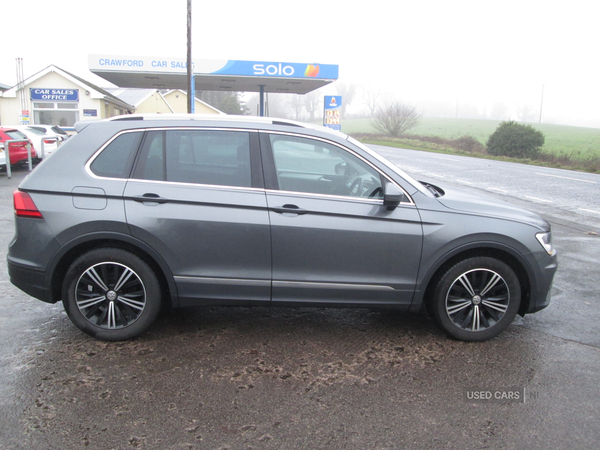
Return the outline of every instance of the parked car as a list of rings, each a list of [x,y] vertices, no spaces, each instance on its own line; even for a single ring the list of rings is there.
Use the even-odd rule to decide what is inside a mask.
[[[26,125],[21,125],[13,127],[26,135],[32,142],[37,152],[41,158],[44,158],[50,154],[59,147],[59,146],[65,139],[61,136],[54,134],[51,135],[47,134],[38,127],[34,127]]]
[[[14,128],[0,127],[0,150],[6,153],[5,142],[9,140],[25,140],[29,142],[18,142],[10,144],[10,164],[13,165],[21,163],[26,163],[28,160],[27,144],[31,145],[31,157],[33,162],[37,161],[37,155],[35,147],[29,138],[22,132]]]
[[[2,170],[6,169],[6,155],[5,153],[3,144],[0,143],[0,170]]]
[[[56,125],[32,124],[34,125],[28,125],[29,128],[35,129],[42,132],[47,135],[52,136],[56,136],[59,140],[64,141],[68,139],[69,137],[68,133],[62,128]]]
[[[76,132],[75,127],[67,126],[58,127],[67,134],[67,138],[75,134]]]
[[[11,282],[34,297],[52,304],[61,300],[69,317],[83,332],[104,340],[123,340],[139,335],[154,321],[163,302],[179,307],[198,305],[250,305],[394,308],[417,313],[425,306],[438,324],[451,336],[468,341],[491,339],[509,326],[517,314],[533,313],[547,307],[557,262],[549,224],[538,216],[507,204],[418,181],[361,143],[343,134],[318,127],[276,119],[227,116],[128,116],[76,124],[77,133],[21,183],[14,195],[17,233],[8,250],[8,265]]]

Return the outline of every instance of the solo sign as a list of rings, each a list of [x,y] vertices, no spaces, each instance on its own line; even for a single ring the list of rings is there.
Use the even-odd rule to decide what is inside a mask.
[[[30,95],[31,100],[56,101],[79,101],[79,89],[63,89],[41,88],[30,88]]]
[[[295,69],[290,65],[282,65],[282,63],[276,64],[278,65],[272,64],[266,65],[261,63],[259,64],[254,64],[253,67],[255,75],[259,75],[282,76],[290,76],[294,75]]]

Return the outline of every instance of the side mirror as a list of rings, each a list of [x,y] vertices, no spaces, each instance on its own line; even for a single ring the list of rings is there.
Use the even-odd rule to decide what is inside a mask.
[[[384,190],[383,205],[387,207],[387,210],[392,210],[396,208],[404,198],[404,192],[396,185],[386,180],[384,184]]]

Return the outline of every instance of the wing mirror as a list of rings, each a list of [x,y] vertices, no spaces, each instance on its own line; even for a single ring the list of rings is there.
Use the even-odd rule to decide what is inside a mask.
[[[384,184],[384,190],[383,205],[387,207],[387,210],[392,210],[396,208],[404,198],[404,192],[396,185],[386,180]]]

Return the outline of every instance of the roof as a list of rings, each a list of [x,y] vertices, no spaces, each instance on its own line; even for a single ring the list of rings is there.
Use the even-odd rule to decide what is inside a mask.
[[[117,97],[121,100],[135,107],[137,107],[159,90],[155,89],[137,88],[106,88],[106,91]]]
[[[338,79],[339,66],[330,64],[227,60],[211,60],[193,59],[193,67],[196,90],[261,92],[305,94],[328,84]],[[187,63],[185,59],[165,57],[124,56],[104,55],[88,55],[88,65],[91,72],[120,87],[154,88],[161,89],[187,89]]]
[[[132,105],[120,99],[106,90],[80,77],[53,65],[51,65],[33,75],[25,79],[22,83],[23,87],[31,84],[49,73],[57,73],[65,78],[69,79],[74,83],[79,85],[83,88],[89,90],[94,91],[95,96],[101,97],[110,102],[130,110],[135,109]],[[17,86],[15,85],[3,93],[4,97],[16,96]]]
[[[164,100],[166,104],[170,107],[166,98],[170,94],[175,91],[187,96],[187,92],[179,89],[169,90],[164,90],[140,88],[107,88],[105,89],[123,101],[128,103],[136,108],[137,108],[146,100],[157,92]],[[220,114],[224,114],[224,113],[211,105],[195,97],[195,101],[202,104]]]
[[[185,121],[191,126],[194,126],[193,121],[202,122],[211,122],[224,124],[229,123],[251,124],[262,125],[276,125],[303,128],[321,132],[326,135],[347,138],[345,134],[336,130],[317,125],[289,120],[270,117],[264,117],[240,115],[190,114],[133,114],[129,115],[116,116],[95,121],[80,121],[75,124],[75,128],[79,132],[93,123],[104,122],[104,123],[125,121],[129,122],[142,121],[160,121],[164,122]]]

